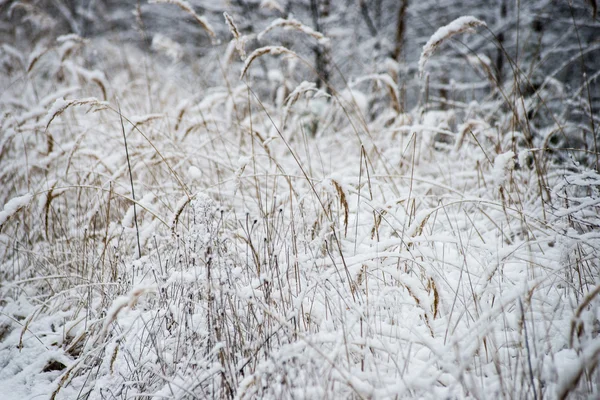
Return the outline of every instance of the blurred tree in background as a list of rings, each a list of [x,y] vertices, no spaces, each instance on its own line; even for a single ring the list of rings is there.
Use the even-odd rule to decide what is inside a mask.
[[[174,4],[152,4],[146,1],[88,0],[0,1],[0,34],[3,44],[0,53],[3,68],[12,68],[11,54],[51,43],[57,36],[73,33],[86,38],[104,38],[112,41],[128,43],[150,51],[157,34],[182,48],[181,58],[182,79],[191,81],[198,90],[221,83],[224,73],[230,73],[229,79],[237,79],[238,68],[224,69],[222,64],[232,60],[220,60],[232,37],[222,17],[225,11],[233,17],[241,33],[248,36],[247,51],[267,45],[284,45],[312,62],[313,69],[301,68],[290,69],[290,77],[297,81],[328,82],[339,89],[354,79],[375,74],[387,74],[392,77],[400,94],[399,110],[452,108],[465,113],[472,101],[494,105],[508,111],[525,108],[529,123],[526,132],[531,147],[537,138],[558,148],[579,148],[590,152],[581,154],[580,161],[593,162],[588,155],[595,152],[598,132],[600,100],[600,56],[600,28],[594,0],[536,1],[427,0],[423,1],[397,0],[290,0],[286,1],[234,0],[225,1],[191,0],[187,2],[197,14],[204,16],[216,32],[216,39],[211,38],[190,16]],[[463,15],[471,15],[486,22],[488,29],[480,30],[477,35],[460,36],[444,44],[428,64],[425,76],[418,78],[417,63],[423,45],[436,30]],[[331,38],[330,45],[324,45],[291,31],[274,30],[260,40],[255,37],[275,18],[294,18]],[[260,66],[252,72],[256,90],[273,90],[268,75],[269,63],[280,61],[260,59]],[[380,111],[377,99],[370,99],[370,119]]]

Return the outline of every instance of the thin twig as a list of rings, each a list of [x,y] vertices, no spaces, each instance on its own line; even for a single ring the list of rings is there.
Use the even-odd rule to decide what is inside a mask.
[[[140,241],[139,229],[137,219],[137,215],[135,199],[134,185],[133,181],[132,172],[128,150],[128,148],[124,126],[122,113],[121,111],[120,104],[117,99],[118,111],[123,135],[127,161],[130,179],[133,203],[134,219],[135,226],[136,230],[136,234],[138,251],[138,258],[142,257]]]

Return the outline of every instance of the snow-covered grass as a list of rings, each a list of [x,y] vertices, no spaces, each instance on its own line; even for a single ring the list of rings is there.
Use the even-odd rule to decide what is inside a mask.
[[[446,40],[458,34],[465,32],[473,32],[475,27],[487,26],[485,23],[472,16],[463,16],[453,21],[449,24],[439,28],[430,38],[423,48],[423,50],[418,65],[419,73],[423,75],[425,66],[428,60],[439,46]]]
[[[529,123],[516,112],[503,113],[495,103],[456,103],[452,109],[434,110],[426,105],[400,113],[398,94],[392,89],[388,108],[369,116],[369,101],[379,94],[347,88],[320,90],[308,82],[295,82],[278,70],[268,72],[281,82],[270,96],[251,76],[250,63],[262,54],[249,55],[242,79],[201,91],[182,85],[181,71],[156,62],[134,48],[118,49],[99,39],[89,43],[73,40],[76,51],[46,50],[26,72],[3,78],[0,149],[2,222],[0,240],[0,391],[15,398],[88,399],[163,398],[429,398],[581,398],[598,396],[600,257],[600,175],[573,162],[558,162],[515,129]],[[365,80],[393,82],[390,77],[366,75]]]

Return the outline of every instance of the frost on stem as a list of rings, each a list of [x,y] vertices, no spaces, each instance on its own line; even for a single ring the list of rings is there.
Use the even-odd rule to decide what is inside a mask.
[[[191,208],[193,212],[193,225],[196,227],[209,225],[213,218],[213,212],[216,205],[214,201],[207,195],[203,193],[197,193],[194,197],[190,204]]]
[[[195,251],[202,249],[207,249],[215,239],[213,232],[214,212],[217,204],[207,195],[203,193],[199,193],[190,201],[190,205],[192,214],[192,223],[187,237]]]
[[[177,236],[177,228],[178,222],[186,206],[189,204],[192,212],[192,236],[198,236],[198,232],[206,230],[208,226],[213,221],[213,211],[216,206],[214,201],[208,196],[202,193],[198,193],[192,197],[184,196],[178,201],[171,219],[171,229],[173,236]]]
[[[423,75],[425,65],[438,47],[447,39],[464,32],[475,32],[474,28],[481,26],[487,26],[483,21],[471,16],[463,16],[456,19],[449,24],[438,29],[430,38],[423,48],[418,64],[420,77]]]

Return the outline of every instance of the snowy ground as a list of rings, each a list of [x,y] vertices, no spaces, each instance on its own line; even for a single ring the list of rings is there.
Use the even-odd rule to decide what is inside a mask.
[[[370,100],[386,92],[385,76],[368,77],[385,84],[324,92],[308,82],[294,82],[284,73],[294,57],[280,58],[281,70],[269,71],[271,94],[250,79],[226,82],[207,91],[196,90],[178,71],[132,48],[120,49],[99,39],[86,43],[69,36],[45,54],[15,55],[13,61],[29,71],[2,77],[0,159],[2,185],[0,223],[0,391],[6,399],[245,398],[428,398],[594,398],[599,395],[600,317],[600,175],[573,162],[555,163],[549,154],[528,143],[526,121],[501,111],[497,102],[458,104],[453,109],[433,110],[420,107],[402,114],[392,104],[372,116]],[[250,73],[261,68],[247,61]]]

